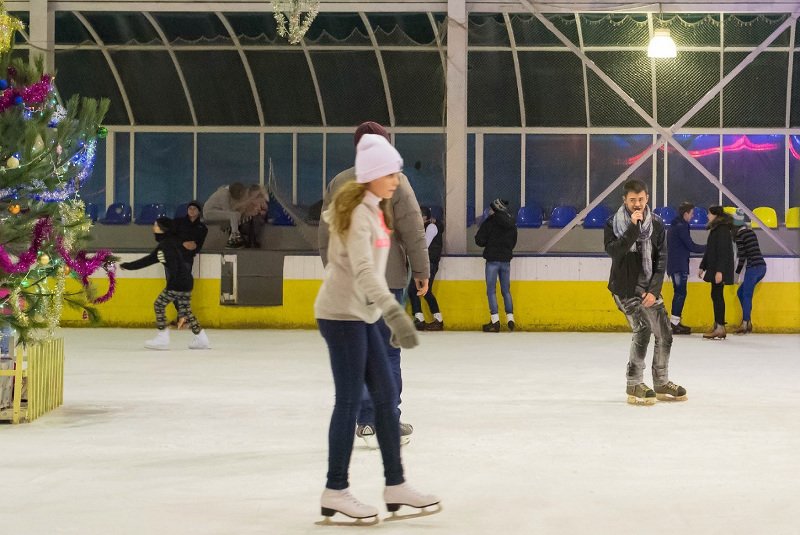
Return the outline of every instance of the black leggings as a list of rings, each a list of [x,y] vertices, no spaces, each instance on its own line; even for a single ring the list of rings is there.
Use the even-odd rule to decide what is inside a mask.
[[[713,304],[715,324],[725,325],[725,312],[724,289],[724,283],[717,284],[715,283],[711,283],[711,296]]]

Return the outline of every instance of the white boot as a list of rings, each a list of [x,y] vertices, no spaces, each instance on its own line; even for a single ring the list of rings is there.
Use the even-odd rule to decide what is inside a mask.
[[[336,524],[329,519],[337,512],[358,520],[354,523],[346,523],[349,524],[363,524],[370,525],[378,522],[378,509],[362,503],[351,494],[349,489],[335,490],[326,488],[322,494],[321,501],[321,514],[326,518],[319,524]]]
[[[166,328],[162,330],[158,330],[155,337],[146,341],[144,345],[146,349],[163,350],[169,350],[169,332]]]
[[[198,334],[194,334],[189,344],[189,349],[211,349],[209,340],[205,332],[205,330],[201,330]]]
[[[384,492],[384,500],[387,506],[387,510],[393,515],[387,520],[425,516],[437,513],[441,511],[441,507],[439,498],[433,495],[425,495],[418,492],[405,482],[398,485],[386,486]],[[396,513],[402,505],[409,506],[423,510],[417,513],[408,515],[396,515]],[[434,509],[428,510],[424,509],[435,505]]]

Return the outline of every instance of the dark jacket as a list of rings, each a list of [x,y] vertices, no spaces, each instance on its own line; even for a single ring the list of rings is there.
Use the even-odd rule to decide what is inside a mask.
[[[190,267],[184,258],[182,243],[176,235],[166,234],[150,254],[142,258],[132,262],[121,263],[120,267],[127,270],[138,270],[157,263],[163,264],[166,278],[166,290],[185,292],[191,291],[193,287],[193,279]]]
[[[483,256],[487,261],[509,262],[513,256],[513,250],[517,242],[517,230],[514,219],[507,212],[501,211],[496,211],[491,215],[482,223],[475,236],[475,243],[480,247],[484,247]]]
[[[668,255],[667,256],[667,268],[666,273],[670,276],[675,273],[689,273],[689,258],[691,252],[697,253],[701,253],[705,252],[705,246],[693,242],[690,233],[689,225],[680,215],[672,221],[667,236]]]
[[[604,240],[605,250],[612,260],[608,289],[614,294],[622,298],[639,297],[636,291],[639,275],[642,270],[641,252],[630,250],[640,235],[639,226],[631,224],[622,236],[618,238],[614,235],[613,224],[613,214],[606,222],[604,230]],[[652,276],[647,288],[647,292],[653,294],[656,298],[660,297],[665,273],[667,252],[665,227],[662,219],[653,213],[651,241],[652,247]]]
[[[207,226],[199,217],[193,222],[189,219],[188,215],[174,220],[177,236],[181,244],[186,241],[194,241],[197,246],[195,250],[188,250],[182,247],[183,257],[191,263],[194,257],[201,252],[205,240],[208,232]]]
[[[704,280],[709,283],[714,281],[715,273],[719,272],[723,273],[723,284],[729,285],[734,284],[734,260],[732,226],[731,215],[723,214],[712,221],[709,226],[709,234],[706,246],[706,251],[700,265],[700,269],[705,271]]]
[[[434,224],[438,231],[428,247],[428,252],[431,265],[432,264],[438,264],[440,260],[443,247],[443,238],[444,226],[438,219]]]

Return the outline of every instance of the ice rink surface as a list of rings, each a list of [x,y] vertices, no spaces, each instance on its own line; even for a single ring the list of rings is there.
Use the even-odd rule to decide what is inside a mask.
[[[798,535],[800,524],[800,335],[753,335],[706,342],[698,335],[674,338],[670,378],[688,389],[689,401],[636,408],[625,403],[625,371],[630,335],[586,333],[424,333],[420,347],[404,353],[403,420],[415,426],[412,442],[402,450],[408,481],[420,490],[440,495],[445,510],[439,515],[363,528],[319,527],[319,498],[325,482],[328,422],[333,401],[333,388],[325,345],[316,331],[209,331],[213,351],[185,350],[190,333],[173,331],[171,352],[151,352],[141,348],[151,330],[66,330],[67,356],[64,406],[29,425],[0,425],[1,476],[0,532],[4,534],[155,535],[360,533],[431,534],[610,534],[637,533]],[[355,448],[351,469],[351,489],[362,501],[381,507],[383,483],[379,451]]]

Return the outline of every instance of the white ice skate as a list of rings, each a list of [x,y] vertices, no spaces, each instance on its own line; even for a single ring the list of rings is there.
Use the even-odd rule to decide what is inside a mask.
[[[162,330],[159,330],[154,338],[148,340],[144,343],[144,347],[148,349],[159,350],[169,350],[169,332],[166,328]]]
[[[319,525],[354,526],[372,526],[379,522],[377,508],[362,503],[351,494],[349,489],[335,490],[326,488],[323,493],[321,499],[321,513],[325,519],[315,523]],[[355,520],[353,521],[334,521],[330,519],[337,513],[340,513]]]
[[[379,447],[375,431],[375,427],[372,425],[366,424],[358,424],[356,430],[356,436],[362,440],[363,440],[365,446],[369,449],[378,449]]]
[[[189,344],[189,349],[211,349],[209,340],[204,330],[202,330],[197,334],[193,336]]]
[[[402,446],[406,445],[410,443],[411,437],[412,432],[413,434],[413,425],[401,422],[399,423],[400,431],[400,445]]]
[[[391,514],[385,521],[401,520],[426,516],[438,513],[442,510],[439,498],[433,495],[423,495],[411,487],[406,482],[401,484],[385,487],[384,494],[384,500],[386,503],[387,509]],[[396,513],[403,505],[416,508],[419,512],[403,515]]]

